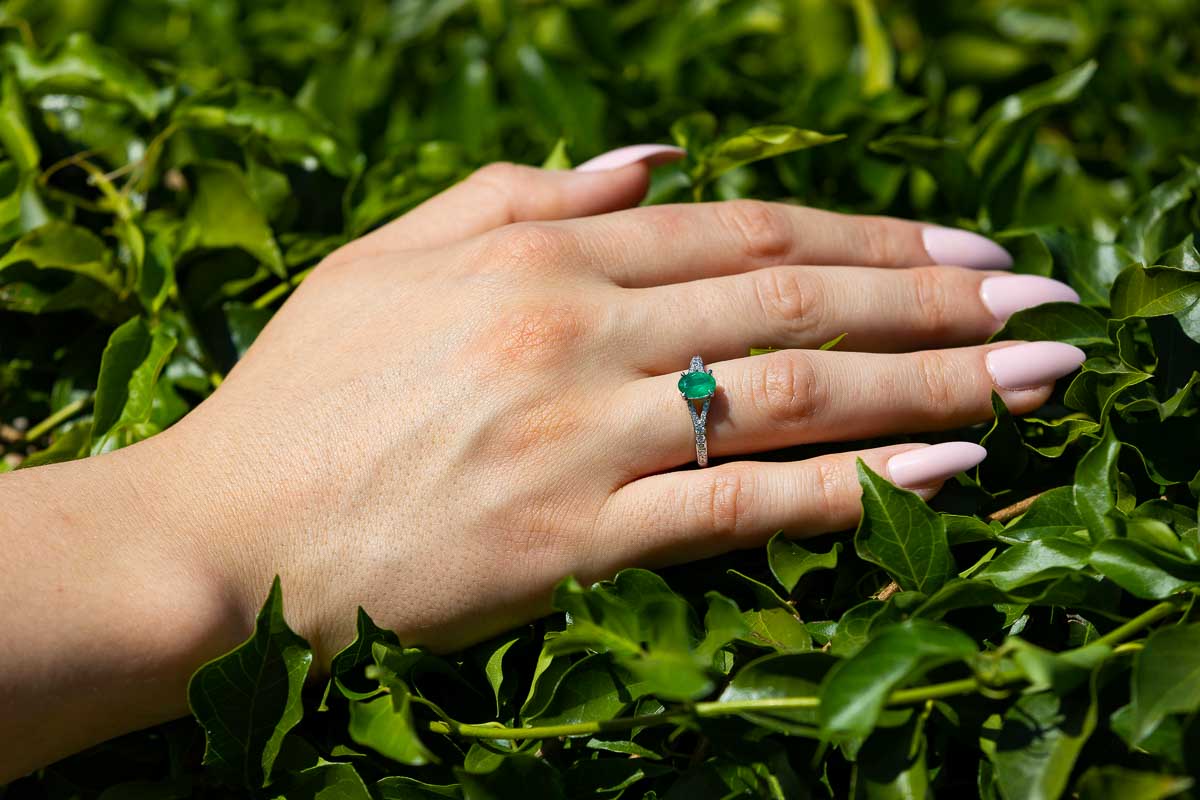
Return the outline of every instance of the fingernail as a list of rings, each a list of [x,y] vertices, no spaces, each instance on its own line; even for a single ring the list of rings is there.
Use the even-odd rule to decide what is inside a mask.
[[[1087,355],[1078,347],[1058,342],[1032,342],[994,350],[987,354],[986,364],[996,386],[1011,390],[1035,388],[1049,384],[1078,368]]]
[[[1009,269],[1013,263],[1012,258],[1004,248],[982,236],[968,231],[938,226],[927,226],[923,229],[922,236],[926,251],[935,264],[960,266],[979,269]]]
[[[1064,302],[1079,303],[1080,296],[1068,285],[1059,281],[1044,277],[1031,275],[1012,275],[987,278],[981,283],[980,290],[981,299],[985,305],[998,320],[1004,321],[1017,311],[1050,302]]]
[[[576,172],[592,172],[618,169],[639,162],[645,162],[653,166],[677,160],[686,155],[686,150],[675,146],[658,144],[638,144],[615,149],[597,156],[575,167]]]
[[[918,488],[941,482],[980,463],[987,455],[987,450],[980,445],[968,442],[956,441],[937,444],[893,456],[886,464],[887,473],[894,484],[902,488]]]

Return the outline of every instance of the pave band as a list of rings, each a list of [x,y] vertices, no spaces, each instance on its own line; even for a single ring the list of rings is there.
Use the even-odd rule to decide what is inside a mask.
[[[698,355],[693,357],[688,370],[682,373],[678,385],[679,390],[688,408],[693,425],[697,463],[701,468],[708,465],[708,453],[706,427],[707,416],[716,385],[711,371],[705,368],[702,358]],[[702,404],[697,411],[697,403]]]

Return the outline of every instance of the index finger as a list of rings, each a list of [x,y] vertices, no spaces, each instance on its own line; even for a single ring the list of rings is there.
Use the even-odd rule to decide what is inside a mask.
[[[781,203],[747,200],[640,207],[562,223],[585,242],[599,268],[620,286],[644,287],[737,273],[770,266],[805,265],[889,267],[948,265],[985,269],[1008,269],[1013,261],[1004,248],[976,233],[889,217],[852,215]]]

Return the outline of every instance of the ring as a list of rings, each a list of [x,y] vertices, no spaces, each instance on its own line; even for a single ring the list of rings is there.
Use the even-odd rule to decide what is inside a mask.
[[[708,460],[706,422],[711,400],[715,392],[716,382],[710,370],[706,370],[702,359],[699,355],[692,357],[688,371],[681,373],[678,388],[687,405],[694,429],[697,465],[701,467],[707,466]],[[702,401],[701,409],[697,411],[696,403]]]

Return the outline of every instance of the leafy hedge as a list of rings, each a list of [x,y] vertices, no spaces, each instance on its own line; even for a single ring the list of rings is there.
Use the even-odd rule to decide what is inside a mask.
[[[399,214],[486,161],[504,158],[561,167],[622,143],[675,139],[691,156],[656,175],[651,202],[754,196],[973,227],[1000,239],[1016,257],[1018,270],[1068,280],[1085,300],[1019,312],[998,336],[1065,340],[1087,350],[1088,362],[1035,417],[1014,418],[997,401],[994,424],[951,435],[981,438],[992,456],[927,506],[863,469],[865,519],[855,535],[789,541],[657,574],[632,569],[589,589],[567,579],[556,591],[558,614],[448,659],[406,647],[360,612],[358,641],[337,656],[325,694],[301,691],[312,653],[285,624],[280,586],[272,588],[252,641],[197,672],[190,690],[195,717],[97,747],[0,791],[4,798],[250,796],[295,798],[816,797],[1154,798],[1200,795],[1200,624],[1192,611],[1200,576],[1197,386],[1200,345],[1200,166],[1200,6],[1191,0],[1003,0],[955,4],[858,0],[657,0],[547,4],[508,0],[8,0],[0,9],[0,414],[5,470],[124,447],[167,427],[210,392],[307,269],[340,244]]]

